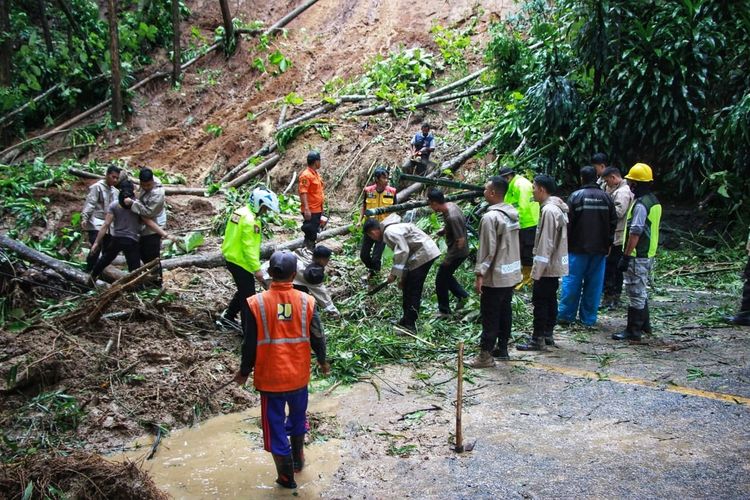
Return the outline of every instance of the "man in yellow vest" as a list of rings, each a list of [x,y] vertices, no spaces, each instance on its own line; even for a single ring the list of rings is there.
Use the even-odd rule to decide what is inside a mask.
[[[508,190],[505,197],[505,202],[517,209],[519,217],[520,230],[518,234],[523,278],[516,288],[518,289],[531,282],[531,271],[533,263],[533,252],[536,230],[539,221],[540,205],[533,198],[533,185],[528,179],[516,173],[514,169],[506,167],[499,172],[499,176],[504,178],[508,183]]]
[[[293,473],[301,471],[304,465],[304,451],[305,423],[308,398],[307,388],[310,377],[310,348],[314,351],[322,374],[327,374],[330,368],[326,361],[325,338],[312,322],[315,299],[310,295],[292,288],[297,269],[297,257],[289,251],[277,251],[271,256],[269,270],[272,280],[270,289],[247,299],[249,311],[242,348],[240,370],[235,374],[234,381],[241,385],[245,384],[250,373],[254,370],[253,384],[261,395],[261,422],[263,431],[264,449],[272,454],[277,470],[277,483],[286,488],[297,488]]]
[[[269,209],[275,212],[279,213],[279,204],[277,196],[271,191],[263,187],[258,187],[252,192],[247,204],[234,211],[227,222],[221,249],[225,259],[226,265],[234,280],[237,289],[227,308],[219,317],[216,325],[223,328],[236,327],[236,316],[239,311],[243,327],[246,321],[246,299],[255,294],[255,280],[262,284],[263,278],[260,261],[260,251],[262,236],[261,216]]]
[[[390,206],[394,204],[396,199],[396,188],[389,186],[389,177],[387,168],[380,166],[375,169],[373,176],[374,184],[366,186],[363,191],[364,198],[360,213],[360,223],[365,219],[365,210]],[[381,241],[376,241],[372,239],[364,232],[360,254],[360,259],[369,271],[370,277],[380,271],[382,255],[385,247],[385,243]],[[372,217],[381,222],[388,216],[388,214],[383,214]]]
[[[624,254],[617,267],[624,273],[624,283],[629,300],[627,325],[624,331],[613,334],[612,339],[640,342],[643,333],[651,334],[651,330],[648,303],[647,284],[658,246],[660,222],[662,211],[662,206],[652,191],[653,175],[651,167],[643,163],[638,163],[633,166],[625,177],[636,198],[628,211],[624,241]]]

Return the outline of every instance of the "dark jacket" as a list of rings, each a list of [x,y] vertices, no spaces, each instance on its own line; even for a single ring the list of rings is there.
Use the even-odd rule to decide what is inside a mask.
[[[572,193],[567,202],[569,208],[568,239],[568,245],[569,253],[590,254],[607,254],[614,240],[614,235],[617,223],[617,215],[612,198],[598,187],[595,183],[591,183]]]

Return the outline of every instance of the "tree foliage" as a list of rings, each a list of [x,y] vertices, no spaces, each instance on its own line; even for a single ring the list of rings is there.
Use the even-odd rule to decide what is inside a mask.
[[[18,108],[47,89],[59,84],[61,89],[28,109],[25,118],[29,125],[38,125],[72,106],[102,101],[109,91],[108,86],[101,84],[110,73],[110,55],[108,51],[108,27],[105,15],[100,16],[99,4],[92,0],[56,0],[49,2],[20,0],[10,2],[10,30],[0,33],[0,40],[10,39],[11,61],[10,72],[11,84],[0,88],[0,116]],[[120,53],[124,83],[131,83],[133,73],[151,62],[150,55],[156,47],[171,47],[172,30],[171,3],[167,0],[118,0]],[[48,50],[43,20],[47,22],[52,50]],[[16,133],[23,133],[23,121],[16,121]],[[181,2],[182,16],[189,12]]]
[[[607,151],[615,164],[626,169],[638,160],[651,164],[661,184],[677,194],[699,195],[722,186],[711,185],[716,178],[725,183],[720,194],[730,201],[732,211],[741,208],[741,200],[750,188],[747,178],[750,162],[750,90],[747,83],[750,72],[750,1],[718,2],[703,0],[658,1],[638,0],[561,0],[554,2],[527,0],[519,14],[494,27],[487,54],[504,97],[515,91],[523,94],[516,127],[498,127],[495,145],[505,152],[525,138],[532,149],[553,145],[537,162],[537,168],[570,180],[595,151]]]

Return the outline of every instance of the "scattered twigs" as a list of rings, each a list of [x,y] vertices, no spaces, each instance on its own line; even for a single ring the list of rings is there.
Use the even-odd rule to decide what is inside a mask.
[[[713,265],[716,267],[711,267],[712,264],[704,263],[701,270],[694,270],[688,267],[680,267],[667,272],[663,274],[663,277],[680,277],[701,275],[714,273],[733,272],[740,271],[742,267],[735,264],[727,263],[717,263]]]
[[[402,421],[406,420],[409,416],[420,412],[437,411],[441,411],[444,409],[443,408],[437,405],[434,404],[430,406],[432,407],[427,408],[423,408],[415,410],[402,414],[400,418],[396,421]]]

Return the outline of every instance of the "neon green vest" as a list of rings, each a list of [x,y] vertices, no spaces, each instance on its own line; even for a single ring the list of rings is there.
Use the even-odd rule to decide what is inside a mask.
[[[505,202],[514,206],[518,210],[520,229],[537,226],[540,213],[540,207],[539,203],[533,200],[533,186],[531,182],[522,176],[516,174],[510,182],[508,190],[505,197]]]
[[[639,239],[637,246],[631,255],[640,258],[654,258],[658,247],[660,221],[662,213],[662,209],[661,205],[656,197],[652,192],[634,201],[628,210],[626,218],[627,222],[624,237],[623,250],[625,250],[629,238],[630,228],[630,222],[632,218],[632,211],[634,206],[639,203],[645,206],[647,213],[647,218],[645,228]]]
[[[248,206],[244,206],[234,211],[227,222],[221,249],[226,261],[233,263],[252,273],[260,270],[261,225]]]

